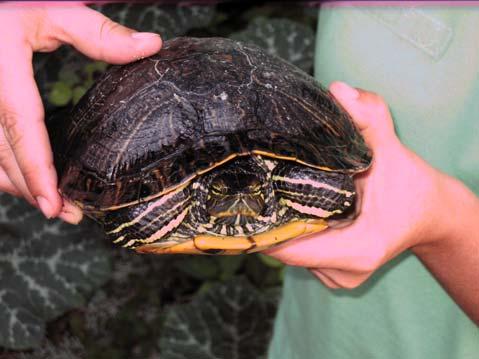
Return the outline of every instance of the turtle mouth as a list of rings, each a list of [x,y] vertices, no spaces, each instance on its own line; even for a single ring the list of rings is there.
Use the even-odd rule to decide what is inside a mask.
[[[229,196],[232,198],[212,198],[208,201],[207,206],[209,215],[218,218],[242,216],[249,217],[256,217],[262,213],[265,205],[264,198],[260,193],[256,195],[247,195]]]

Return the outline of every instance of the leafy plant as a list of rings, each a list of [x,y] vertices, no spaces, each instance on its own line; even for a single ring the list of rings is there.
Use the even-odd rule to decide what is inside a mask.
[[[314,34],[313,30],[309,27],[297,22],[284,18],[272,18],[258,17],[251,21],[246,29],[239,32],[233,33],[230,37],[236,40],[253,43],[265,49],[269,54],[281,57],[307,72],[311,71],[313,66]]]
[[[218,284],[210,288],[207,292],[197,295],[190,303],[174,305],[167,312],[162,334],[158,344],[163,359],[186,359],[195,358],[199,359],[250,358],[260,358],[265,355],[268,343],[271,335],[272,321],[276,309],[277,293],[266,295],[260,292],[243,277],[238,277],[223,284]]]
[[[163,5],[155,3],[144,3],[140,4],[132,2],[128,3],[115,3],[99,5],[93,7],[98,10],[115,21],[139,31],[159,32],[164,40],[182,35],[192,28],[207,27],[212,20],[215,14],[215,6],[209,5],[193,5],[186,3],[177,5]]]
[[[50,341],[46,341],[43,347],[35,352],[29,353],[19,353],[18,359],[82,359],[86,358],[85,354],[85,349],[83,345],[78,338],[76,338],[69,336],[64,336],[58,343],[54,343]]]
[[[72,308],[84,305],[88,294],[107,280],[110,274],[108,253],[105,251],[97,231],[86,225],[76,227],[65,224],[60,221],[46,221],[40,213],[24,202],[5,194],[0,194],[0,346],[15,349],[36,348],[44,337],[46,322],[64,313]]]
[[[51,84],[51,88],[48,97],[48,101],[55,106],[65,106],[71,103],[76,104],[85,93],[93,84],[96,77],[105,71],[108,65],[106,63],[99,61],[93,61],[84,65],[80,71],[75,72],[74,70],[64,67],[60,71],[58,75],[59,80]]]

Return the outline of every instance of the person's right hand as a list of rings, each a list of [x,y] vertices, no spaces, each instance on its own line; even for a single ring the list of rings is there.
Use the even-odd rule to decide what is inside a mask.
[[[82,215],[65,201],[64,205],[57,188],[57,179],[47,131],[44,122],[44,110],[34,78],[32,66],[32,53],[36,51],[43,52],[53,51],[63,44],[71,44],[78,50],[93,59],[115,64],[127,63],[156,53],[162,45],[161,36],[151,33],[140,33],[115,23],[101,14],[79,3],[61,4],[57,2],[48,4],[20,3],[0,3],[0,94],[0,191],[23,197],[34,206],[39,207],[47,218],[59,216],[68,222],[78,222]]]
[[[289,265],[306,267],[323,283],[330,288],[354,288],[362,284],[381,266],[409,248],[425,265],[469,316],[479,325],[479,198],[459,181],[434,168],[400,142],[395,133],[392,118],[387,105],[379,95],[359,89],[354,89],[343,83],[335,82],[330,87],[331,91],[355,122],[373,153],[373,161],[370,169],[356,177],[357,188],[361,198],[359,216],[348,226],[328,229],[323,232],[292,240],[263,252]]]

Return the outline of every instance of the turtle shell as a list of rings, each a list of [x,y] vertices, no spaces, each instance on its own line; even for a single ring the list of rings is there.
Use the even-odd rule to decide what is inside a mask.
[[[165,42],[161,51],[155,55],[127,65],[111,67],[80,101],[67,118],[60,121],[52,132],[52,141],[63,194],[86,209],[105,210],[118,208],[156,197],[236,156],[256,153],[283,159],[290,159],[316,168],[353,174],[365,170],[371,162],[370,152],[350,118],[330,94],[311,77],[296,67],[254,46],[222,38],[194,38],[182,37]]]

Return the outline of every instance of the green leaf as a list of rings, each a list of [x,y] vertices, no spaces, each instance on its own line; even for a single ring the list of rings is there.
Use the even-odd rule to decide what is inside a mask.
[[[0,347],[15,349],[24,349],[38,347],[44,335],[46,322],[62,314],[71,309],[85,304],[85,296],[94,289],[100,286],[108,279],[110,272],[109,255],[102,243],[102,237],[97,230],[88,223],[77,226],[68,225],[58,220],[47,221],[38,211],[20,200],[1,193],[0,198]]]
[[[311,72],[313,65],[315,34],[311,28],[300,23],[284,18],[270,18],[258,17],[250,23],[246,29],[242,31],[234,33],[230,36],[232,39],[254,44],[263,48],[270,54],[278,56],[295,65],[307,72]]]
[[[285,265],[283,263],[276,259],[272,257],[259,253],[257,254],[260,260],[269,267],[274,268],[281,268]]]
[[[202,282],[200,287],[196,292],[196,294],[200,294],[208,292],[213,286],[217,284],[217,282],[215,281],[205,281],[203,282]]]
[[[73,95],[71,87],[67,84],[60,81],[56,81],[53,85],[48,97],[50,103],[56,106],[64,106],[68,104],[71,100]]]
[[[80,340],[74,337],[66,336],[62,337],[60,341],[57,340],[54,342],[47,340],[42,346],[42,347],[30,353],[20,353],[13,358],[18,359],[82,359],[86,358],[86,351]]]
[[[90,79],[96,71],[101,73],[105,71],[107,69],[108,65],[107,63],[100,61],[94,61],[89,63],[84,66],[84,70],[86,74]]]
[[[175,262],[175,266],[181,271],[196,279],[203,280],[208,280],[217,279],[219,275],[219,268],[217,263],[214,259],[214,257],[206,256],[190,256],[186,258]]]
[[[69,67],[62,67],[58,73],[58,77],[59,81],[63,83],[69,87],[72,87],[80,82],[80,77]]]
[[[86,75],[86,79],[83,83],[82,87],[87,89],[91,87],[94,83],[97,76],[94,76],[101,74],[107,70],[108,64],[104,62],[98,61],[88,62],[84,67],[83,70]]]
[[[240,359],[261,358],[265,355],[272,331],[272,325],[276,310],[278,295],[267,294],[260,292],[255,288],[244,278],[239,277],[226,283],[213,286],[208,292],[199,294],[188,304],[182,304],[171,306],[167,313],[159,344],[162,359],[213,359],[236,358]]]
[[[220,269],[220,279],[223,281],[227,280],[234,276],[234,275],[239,269],[244,262],[246,256],[242,255],[236,255],[234,256],[219,256],[215,257],[215,258],[219,265]]]
[[[146,31],[160,33],[163,39],[169,39],[183,35],[190,29],[207,26],[213,19],[215,12],[215,6],[205,5],[197,6],[193,5],[183,6],[165,6],[157,3],[149,4],[135,4],[131,3],[98,5],[94,7],[110,18],[124,25],[135,29],[139,31]]]
[[[86,87],[82,86],[77,86],[73,89],[72,100],[73,104],[77,104],[78,102],[85,93],[86,93],[87,89]]]

